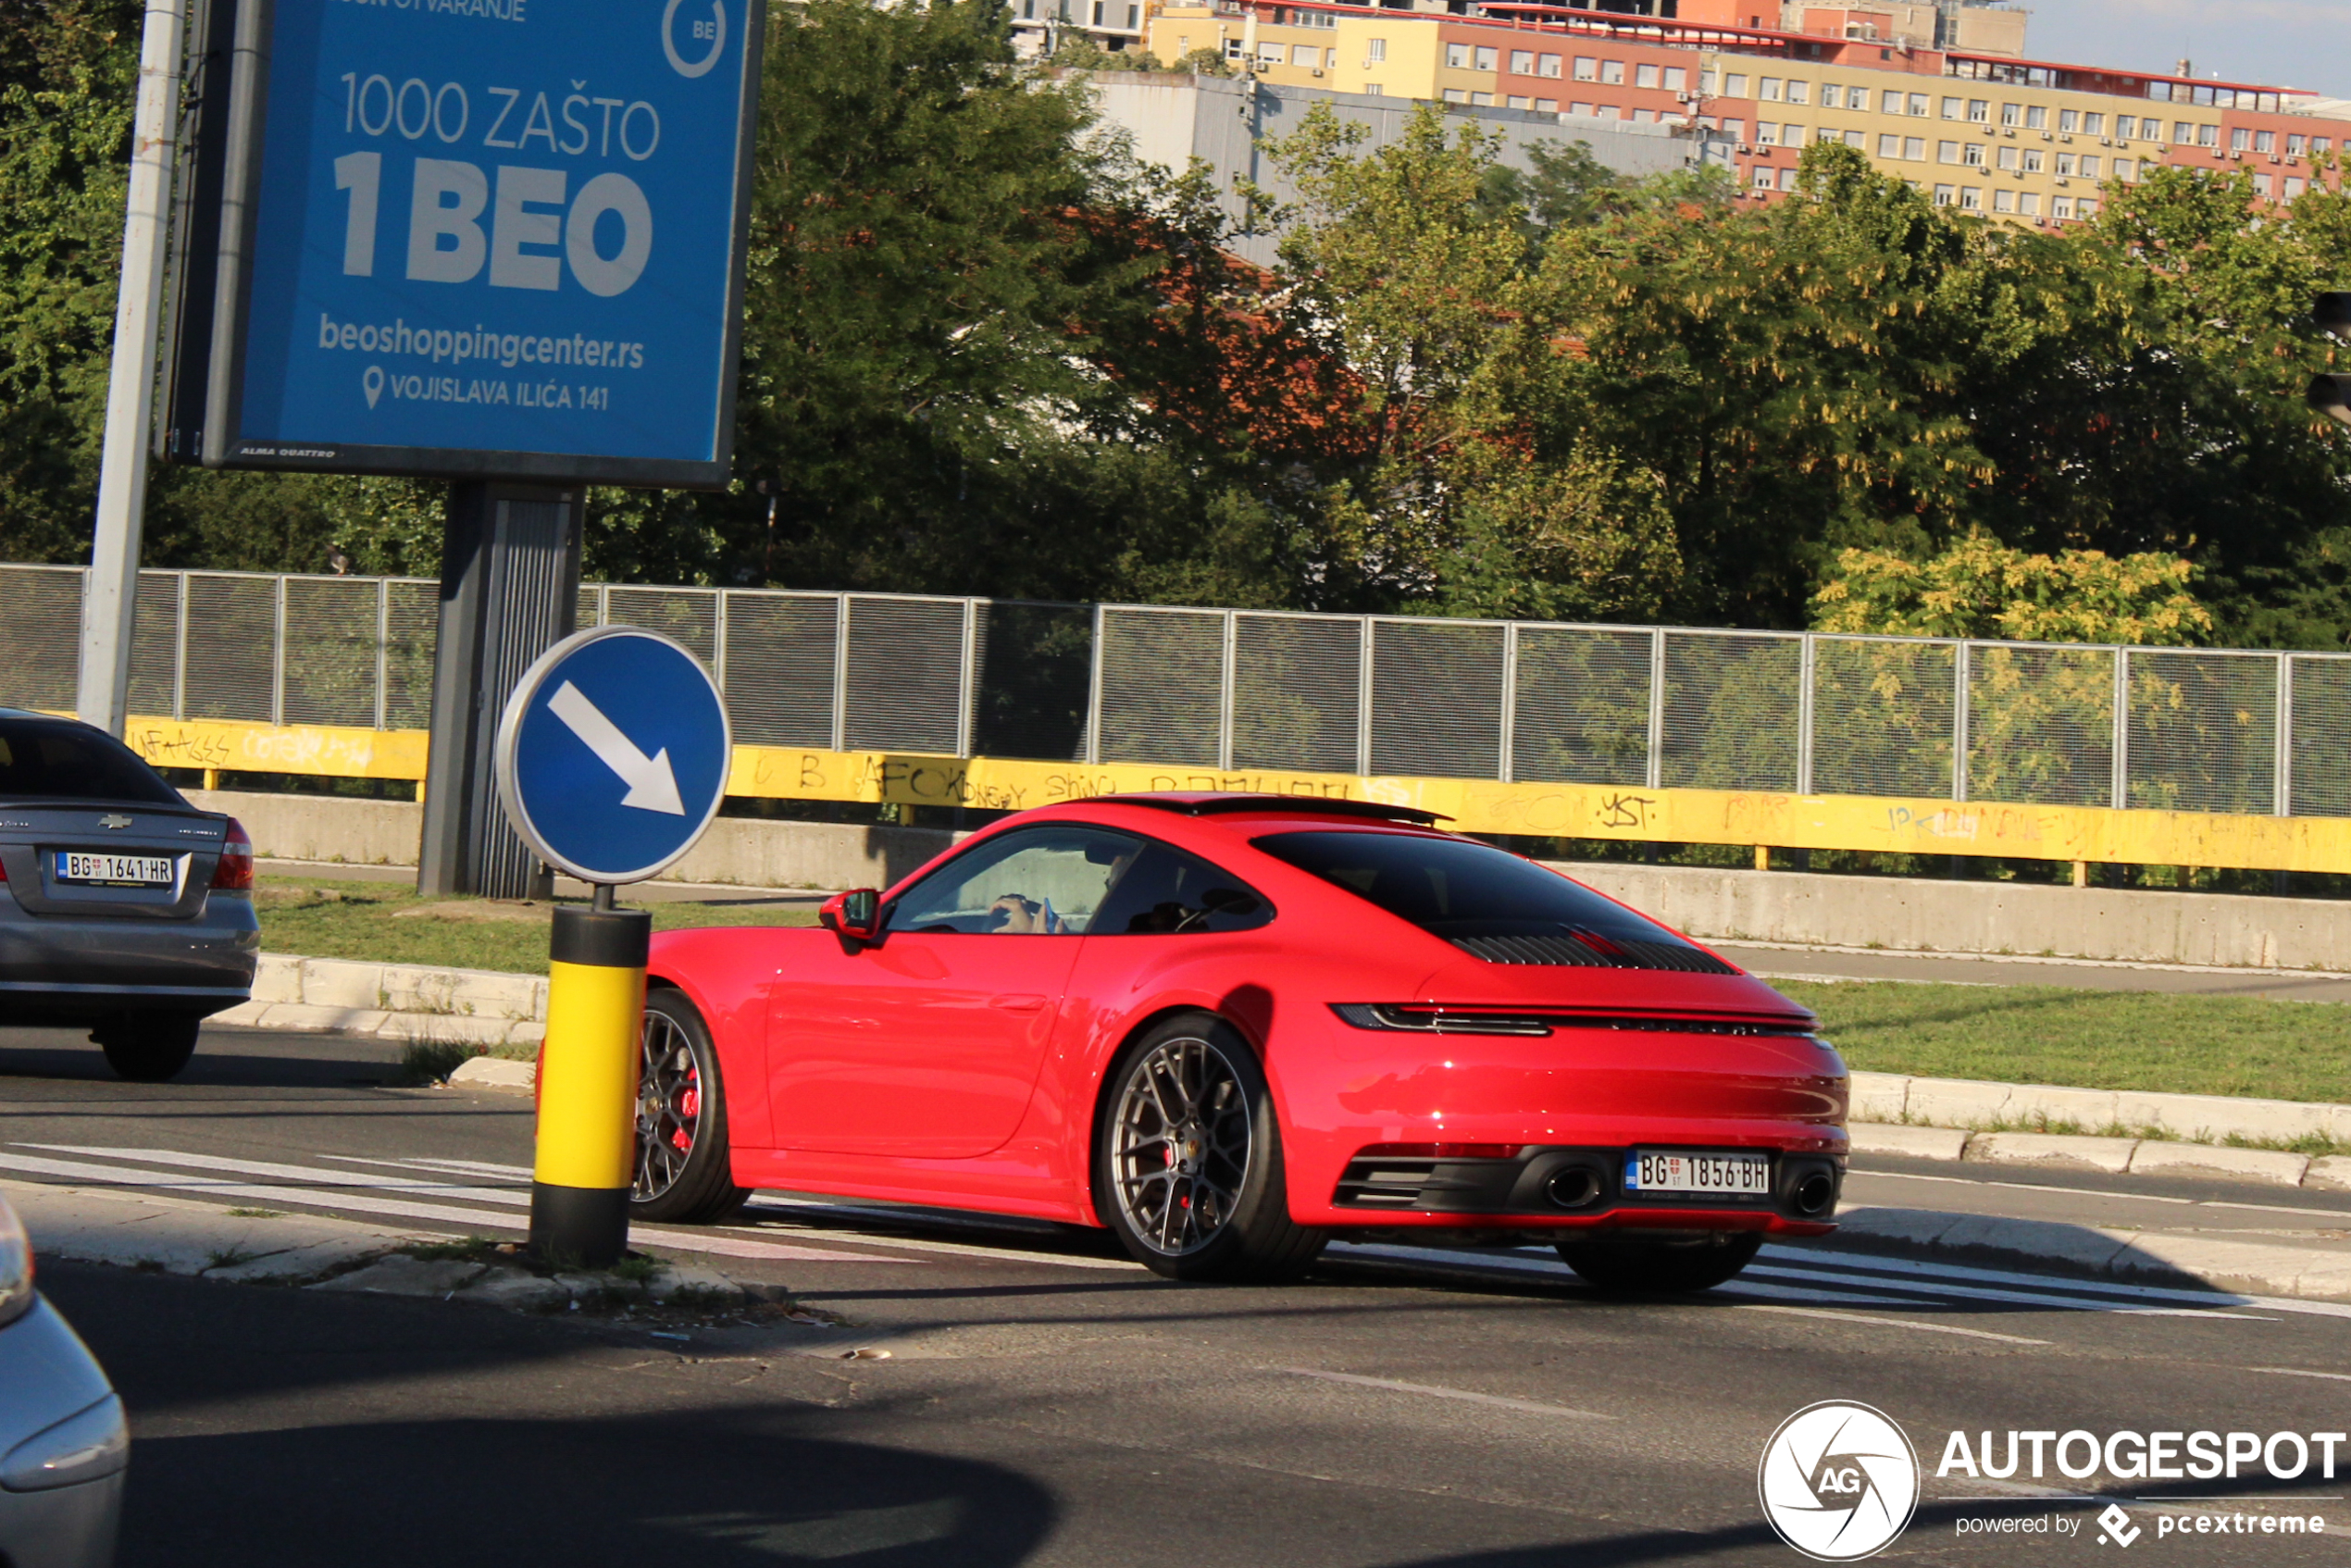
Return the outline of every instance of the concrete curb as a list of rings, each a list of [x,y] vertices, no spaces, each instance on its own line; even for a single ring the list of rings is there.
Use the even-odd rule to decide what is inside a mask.
[[[261,955],[251,1001],[215,1015],[214,1022],[250,1027],[301,1029],[355,1034],[402,1041],[490,1046],[539,1043],[543,1039],[547,981],[544,977],[499,972],[380,964],[267,953]]]
[[[1839,1212],[1837,1231],[1821,1245],[1947,1261],[2009,1264],[2138,1284],[2158,1284],[2274,1297],[2332,1301],[2351,1300],[2351,1254],[2036,1221],[1889,1208],[1861,1207]]]
[[[2112,1175],[2161,1175],[2229,1179],[2317,1190],[2351,1191],[2351,1156],[2311,1157],[2283,1151],[2115,1137],[1972,1131],[1964,1129],[1856,1122],[1847,1126],[1853,1153],[2097,1171]]]

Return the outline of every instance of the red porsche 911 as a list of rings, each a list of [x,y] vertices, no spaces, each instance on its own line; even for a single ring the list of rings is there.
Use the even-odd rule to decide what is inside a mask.
[[[1358,802],[1241,793],[1116,795],[1019,813],[971,837],[891,890],[836,895],[815,929],[703,929],[658,934],[652,944],[633,1213],[645,1220],[707,1222],[732,1213],[753,1188],[812,1190],[1107,1226],[1141,1263],[1181,1280],[1279,1279],[1302,1273],[1330,1237],[1539,1236],[1592,1285],[1624,1291],[1705,1289],[1735,1276],[1768,1236],[1828,1232],[1845,1165],[1847,1073],[1810,1014],[1701,947],[1537,863],[1435,828],[1431,813]]]

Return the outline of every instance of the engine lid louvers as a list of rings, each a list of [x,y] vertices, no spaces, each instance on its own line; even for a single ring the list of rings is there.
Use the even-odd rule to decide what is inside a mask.
[[[1671,942],[1611,938],[1578,928],[1565,928],[1555,933],[1461,937],[1452,939],[1452,945],[1486,962],[1509,964],[1606,967],[1728,975],[1740,973],[1735,967],[1695,947]]]

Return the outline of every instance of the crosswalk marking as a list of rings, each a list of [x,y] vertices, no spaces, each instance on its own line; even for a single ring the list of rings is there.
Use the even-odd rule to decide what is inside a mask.
[[[1798,1316],[1833,1322],[1862,1324],[1989,1340],[2024,1346],[2047,1346],[2051,1341],[1961,1326],[1845,1312],[1754,1302],[1739,1302],[1736,1310]]]

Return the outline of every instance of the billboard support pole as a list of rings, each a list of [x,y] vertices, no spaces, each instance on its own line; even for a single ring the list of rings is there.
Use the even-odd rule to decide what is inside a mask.
[[[466,894],[509,899],[552,895],[552,877],[516,836],[497,799],[491,758],[498,719],[514,687],[539,656],[575,629],[581,554],[582,488],[465,481],[450,486],[439,602],[429,753],[417,890],[428,897]]]
[[[125,725],[137,583],[157,377],[157,328],[163,310],[169,228],[168,218],[176,158],[186,0],[148,0],[144,16],[120,274],[92,562],[84,609],[76,704],[79,716],[119,738]]]

